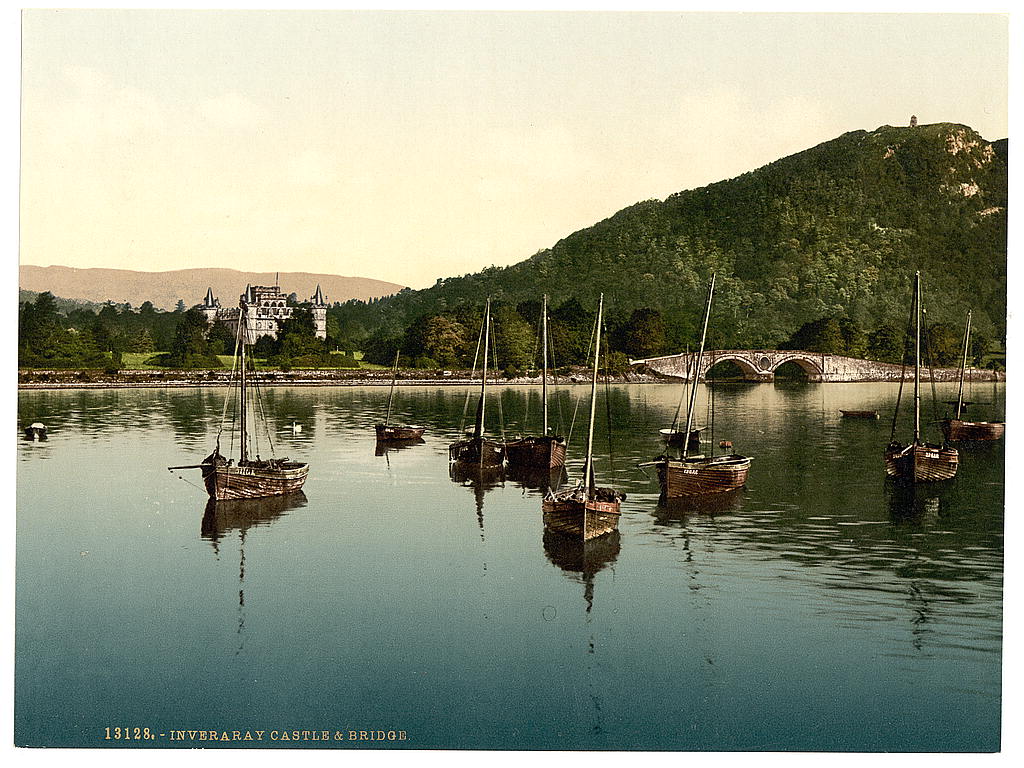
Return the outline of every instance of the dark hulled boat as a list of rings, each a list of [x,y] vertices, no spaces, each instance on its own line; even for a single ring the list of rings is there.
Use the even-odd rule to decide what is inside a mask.
[[[670,428],[665,428],[658,431],[662,439],[668,447],[677,448],[682,448],[684,441],[684,432],[682,431]],[[687,443],[688,450],[696,451],[700,449],[700,444],[702,429],[691,429]]]
[[[840,409],[840,412],[843,418],[858,419],[865,419],[878,420],[880,416],[879,412],[874,410],[848,410]]]
[[[964,340],[964,344],[955,414],[953,418],[945,418],[940,423],[945,441],[989,441],[1001,439],[1005,431],[1005,424],[1001,422],[966,421],[961,419],[962,412],[965,406],[963,395],[964,384],[969,345],[972,314],[969,310],[967,317]]]
[[[171,467],[170,470],[193,468],[201,469],[203,482],[210,498],[218,500],[253,499],[284,495],[301,490],[308,474],[309,464],[292,460],[286,457],[263,459],[257,454],[255,459],[250,458],[249,410],[258,411],[250,402],[249,387],[256,390],[256,398],[260,397],[258,383],[255,378],[250,383],[248,368],[252,365],[246,350],[249,340],[247,325],[248,308],[245,294],[241,300],[235,352],[238,374],[239,458],[237,463],[220,454],[220,432],[218,436],[215,450],[199,464]],[[267,429],[268,447],[273,455],[273,444]],[[224,410],[225,419],[227,414],[227,401]],[[263,413],[262,404],[258,412]],[[226,398],[231,396],[230,388]]]
[[[953,478],[958,471],[959,455],[956,449],[923,441],[921,435],[920,402],[921,311],[921,288],[920,271],[915,274],[915,284],[912,311],[915,327],[914,420],[914,440],[906,446],[895,440],[895,434],[899,405],[899,398],[894,416],[891,440],[884,453],[885,470],[888,477],[904,480],[912,483],[941,481]]]
[[[505,442],[506,456],[510,469],[517,470],[550,470],[564,466],[566,454],[566,440],[561,436],[549,434],[547,381],[548,377],[547,314],[547,298],[546,293],[543,297],[542,316],[542,410],[543,414],[542,434],[538,436],[527,436],[516,440]]]
[[[468,436],[449,445],[449,458],[452,463],[469,464],[486,467],[503,465],[505,458],[505,443],[485,438],[485,425],[487,370],[487,360],[489,349],[490,323],[490,300],[488,299],[485,311],[483,332],[483,360],[480,396],[477,408],[474,431]]]
[[[572,488],[557,492],[549,491],[542,502],[543,522],[545,529],[553,533],[579,541],[589,541],[617,529],[620,516],[620,503],[626,496],[611,488],[598,488],[595,483],[593,461],[593,443],[596,406],[596,390],[599,362],[600,338],[603,304],[603,293],[599,302],[595,331],[594,362],[587,446],[583,475],[579,484]]]
[[[665,454],[641,466],[655,466],[663,500],[688,497],[695,497],[732,491],[745,486],[752,458],[734,453],[715,457],[711,445],[711,456],[689,455],[691,444],[688,440],[686,445],[679,445],[679,454],[676,458]],[[694,409],[701,360],[705,344],[716,276],[712,275],[709,287],[699,346],[694,366],[684,434],[690,434],[692,430]]]
[[[396,353],[385,421],[375,425],[376,438],[378,442],[403,441],[414,441],[422,437],[426,427],[414,425],[399,425],[390,423],[394,394],[397,378],[398,365],[400,350]]]

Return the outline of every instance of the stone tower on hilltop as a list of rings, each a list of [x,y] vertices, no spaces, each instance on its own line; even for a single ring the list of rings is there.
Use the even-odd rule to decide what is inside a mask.
[[[226,324],[233,334],[237,334],[241,313],[245,307],[249,343],[253,343],[262,336],[270,336],[276,338],[278,322],[292,317],[293,307],[287,305],[287,296],[281,292],[280,286],[256,286],[248,285],[244,293],[240,295],[239,307],[221,307],[219,299],[215,298],[210,287],[203,302],[199,308],[211,325],[218,320]],[[326,322],[327,304],[319,284],[310,300],[316,337],[322,339],[326,339]]]

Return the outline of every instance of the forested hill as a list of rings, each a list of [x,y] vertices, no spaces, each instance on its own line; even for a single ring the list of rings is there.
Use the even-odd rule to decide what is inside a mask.
[[[842,318],[868,333],[884,324],[904,327],[912,272],[922,270],[929,321],[960,325],[968,308],[973,309],[977,331],[991,338],[1004,338],[1006,306],[1007,141],[992,144],[964,125],[941,123],[908,128],[882,127],[871,132],[855,131],[724,182],[631,206],[516,265],[438,281],[431,289],[411,291],[362,307],[351,305],[350,317],[369,331],[394,334],[419,317],[493,299],[513,306],[547,293],[555,306],[575,298],[588,309],[604,291],[613,322],[627,319],[633,310],[647,307],[660,311],[672,341],[690,338],[711,271],[719,273],[711,342],[718,346],[772,348],[785,342],[801,325],[827,317]]]

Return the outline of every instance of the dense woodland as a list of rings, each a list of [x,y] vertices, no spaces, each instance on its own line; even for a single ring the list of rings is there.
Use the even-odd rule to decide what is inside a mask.
[[[1007,141],[990,144],[965,126],[937,124],[853,132],[736,178],[655,201],[640,202],[516,265],[438,281],[433,287],[368,302],[351,301],[328,308],[327,342],[314,339],[310,314],[301,306],[274,339],[261,340],[256,353],[274,366],[356,365],[352,352],[362,351],[367,361],[389,366],[399,348],[407,364],[427,368],[469,367],[476,351],[484,299],[492,297],[497,365],[511,375],[538,364],[540,297],[549,295],[551,345],[557,366],[584,363],[599,292],[605,294],[611,367],[624,367],[627,359],[675,353],[694,345],[709,276],[719,274],[708,342],[710,348],[792,348],[898,362],[904,354],[912,274],[920,269],[925,286],[926,344],[934,365],[956,363],[967,309],[974,310],[973,355],[979,363],[987,347],[1006,338]],[[44,293],[20,307],[19,364],[34,367],[117,366],[120,353],[153,351],[156,362],[175,367],[213,367],[234,342],[223,327],[207,328],[201,315],[180,303],[175,312],[118,305],[69,308]]]

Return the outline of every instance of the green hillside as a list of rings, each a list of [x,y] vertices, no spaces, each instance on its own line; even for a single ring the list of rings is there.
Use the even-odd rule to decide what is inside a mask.
[[[833,317],[868,335],[883,326],[904,327],[912,272],[922,270],[929,322],[960,326],[969,307],[974,310],[976,332],[991,339],[1005,337],[1007,193],[1006,140],[991,144],[966,126],[942,123],[909,128],[882,127],[872,132],[855,131],[735,178],[659,200],[639,202],[509,268],[490,268],[476,274],[439,280],[433,287],[370,303],[348,302],[335,316],[343,328],[354,328],[355,335],[398,336],[420,317],[480,306],[486,296],[512,307],[547,293],[555,307],[575,297],[586,308],[594,308],[599,291],[605,293],[612,323],[625,323],[637,308],[657,309],[664,319],[667,346],[681,345],[691,338],[710,272],[719,274],[710,343],[727,347],[775,347],[786,343],[802,325]]]

